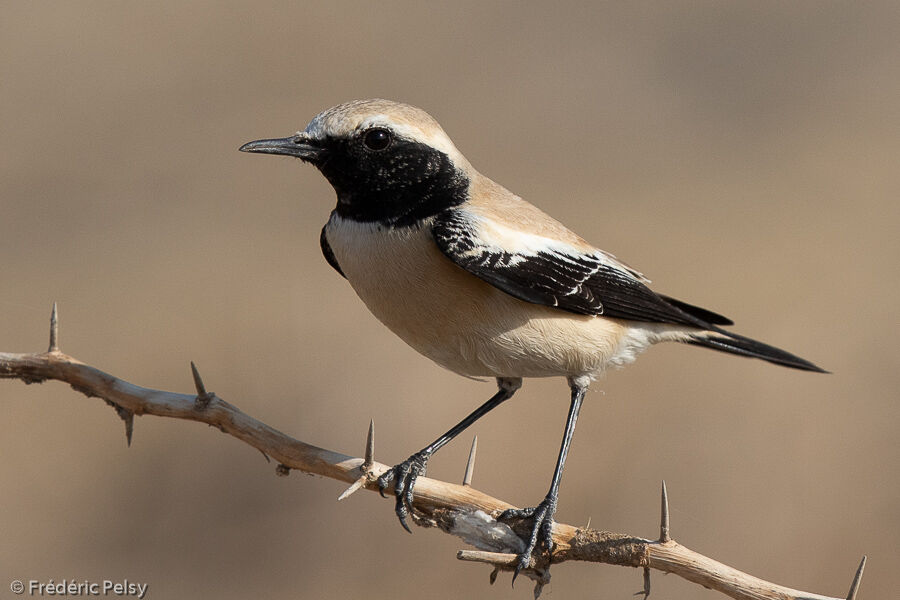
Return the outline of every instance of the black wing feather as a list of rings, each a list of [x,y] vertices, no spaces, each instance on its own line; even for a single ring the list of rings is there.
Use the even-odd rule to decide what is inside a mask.
[[[683,311],[711,324],[729,326],[734,324],[733,321],[726,317],[709,310],[683,302],[665,295],[659,294],[662,299]]]
[[[470,221],[457,209],[438,215],[432,227],[432,234],[440,250],[460,267],[509,294],[527,302],[556,307],[576,314],[595,315],[642,321],[684,324],[706,329],[715,324],[731,324],[730,320],[707,310],[656,294],[629,272],[612,264],[600,254],[573,254],[550,249],[536,253],[520,254],[498,250],[480,242]]]

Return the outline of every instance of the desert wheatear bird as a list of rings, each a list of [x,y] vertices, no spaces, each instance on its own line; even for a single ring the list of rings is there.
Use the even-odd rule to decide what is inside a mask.
[[[823,370],[796,355],[722,329],[733,322],[721,315],[651,291],[643,274],[595,247],[546,214],[475,170],[432,117],[417,107],[376,99],[347,102],[318,114],[304,130],[285,138],[254,141],[241,146],[241,151],[292,156],[316,166],[336,190],[337,204],[321,233],[320,244],[327,262],[347,280],[375,317],[416,350],[442,366],[466,377],[495,377],[500,391],[449,431],[381,476],[378,483],[383,492],[393,480],[397,515],[406,530],[416,477],[424,474],[430,456],[482,416],[514,395],[525,377],[565,376],[571,389],[571,402],[557,464],[547,496],[534,508],[507,511],[500,518],[533,518],[531,534],[515,574],[528,564],[536,548],[552,552],[551,531],[561,477],[579,410],[589,384],[608,368],[628,364],[650,345],[665,341],[687,343],[809,371]]]

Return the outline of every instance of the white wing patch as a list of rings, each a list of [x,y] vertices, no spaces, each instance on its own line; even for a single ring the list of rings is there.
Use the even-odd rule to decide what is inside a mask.
[[[476,215],[468,214],[472,231],[484,245],[483,249],[499,253],[512,253],[509,266],[515,266],[527,258],[543,253],[553,254],[562,262],[574,264],[585,259],[596,262],[599,266],[591,274],[597,273],[601,265],[624,271],[643,283],[651,283],[643,274],[619,261],[614,255],[599,249],[586,253],[568,243],[529,232],[525,232],[494,220],[489,220]],[[587,279],[589,275],[578,283],[581,283]],[[470,253],[479,251],[473,248]]]

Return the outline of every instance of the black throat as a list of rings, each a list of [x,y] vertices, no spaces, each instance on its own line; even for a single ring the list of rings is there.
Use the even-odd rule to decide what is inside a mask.
[[[422,143],[396,138],[388,149],[377,152],[368,151],[344,140],[328,140],[327,155],[317,166],[335,189],[338,199],[336,211],[341,217],[360,222],[379,222],[396,227],[409,226],[452,207],[462,204],[468,197],[469,178],[457,168],[448,155]]]

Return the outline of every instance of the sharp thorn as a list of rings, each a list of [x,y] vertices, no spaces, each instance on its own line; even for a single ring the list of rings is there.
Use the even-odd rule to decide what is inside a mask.
[[[58,337],[58,312],[57,303],[54,301],[51,313],[50,324],[50,335],[48,352],[59,352]]]
[[[121,415],[125,423],[125,431],[128,448],[131,446],[133,431],[134,417],[134,413],[130,411],[125,411],[124,415]]]
[[[374,419],[371,418],[367,435],[364,462],[362,466],[364,471],[368,471],[374,463]]]
[[[847,596],[847,600],[855,600],[859,587],[866,563],[867,557],[864,555],[861,560],[853,580]]]
[[[269,463],[271,462],[270,458],[267,453],[261,450],[259,450],[266,460],[268,464]]]
[[[638,596],[643,595],[645,600],[649,597],[650,593],[650,571],[648,567],[644,567],[643,571],[643,590],[635,593],[634,596]]]
[[[134,419],[134,412],[107,399],[103,400],[114,409],[116,413],[123,421],[125,425],[125,430],[127,445],[130,447],[132,439]]]
[[[370,478],[370,470],[374,463],[374,419],[370,419],[365,448],[364,461],[360,467],[362,472],[361,476],[343,492],[338,496],[338,502],[345,499],[360,489]]]
[[[477,434],[473,439],[473,440],[468,457],[467,463],[462,484],[464,486],[471,486],[474,470],[475,461],[477,450]]]
[[[214,393],[207,392],[203,381],[198,369],[193,361],[191,361],[191,367],[192,375],[197,393],[196,402],[199,408],[203,409],[207,407],[209,403],[214,397]]]
[[[590,529],[591,521],[591,516],[589,516],[586,524],[584,528],[585,529]]]
[[[337,499],[339,501],[343,500],[350,496],[361,488],[365,484],[368,476],[364,475],[359,478],[344,491]]]
[[[670,541],[669,524],[669,510],[667,492],[665,481],[663,479],[661,489],[661,507],[660,532],[659,543],[665,543]]]
[[[192,374],[194,382],[198,397],[204,397],[207,393],[205,386],[197,368],[194,362],[191,360],[191,366]]]

